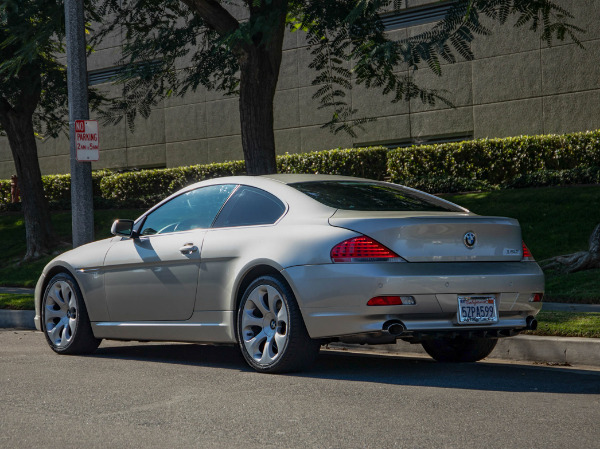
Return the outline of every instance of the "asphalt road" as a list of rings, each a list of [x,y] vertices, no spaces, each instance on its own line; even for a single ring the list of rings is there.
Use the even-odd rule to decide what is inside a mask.
[[[291,375],[261,375],[250,370],[233,348],[182,344],[169,344],[104,342],[93,357],[57,356],[47,346],[41,333],[27,331],[0,330],[0,448],[50,447],[57,448],[185,447],[378,448],[404,447],[465,448],[531,448],[600,447],[600,371],[501,363],[441,365],[424,358],[358,355],[322,352],[316,366],[309,372]]]

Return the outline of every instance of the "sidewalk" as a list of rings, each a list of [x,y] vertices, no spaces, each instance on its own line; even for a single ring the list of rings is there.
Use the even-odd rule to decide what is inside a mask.
[[[581,304],[559,303],[553,303],[550,302],[546,303],[542,303],[542,311],[553,311],[576,312],[595,312],[600,313],[600,305],[594,304]]]
[[[0,294],[34,294],[34,289],[30,288],[16,287],[0,287]]]
[[[499,339],[496,347],[487,359],[493,359],[548,363],[561,365],[586,366],[600,367],[600,339],[591,338],[534,336],[528,335],[520,335],[518,336]],[[354,345],[338,343],[331,343],[328,348],[371,353],[414,355],[427,355],[420,344],[412,344],[399,340],[396,344],[371,346],[365,345]]]

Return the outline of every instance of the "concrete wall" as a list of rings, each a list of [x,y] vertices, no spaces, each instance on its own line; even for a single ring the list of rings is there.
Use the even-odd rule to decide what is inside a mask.
[[[487,37],[478,36],[473,44],[474,60],[443,66],[443,77],[437,77],[425,67],[411,74],[420,86],[446,90],[445,96],[455,105],[454,110],[441,103],[432,107],[417,100],[394,104],[378,92],[359,87],[351,91],[351,102],[364,116],[379,118],[355,139],[343,134],[334,135],[319,126],[328,120],[328,111],[317,110],[317,103],[311,98],[316,88],[310,84],[314,74],[308,67],[311,57],[301,32],[286,34],[279,84],[275,98],[275,136],[278,153],[299,152],[382,143],[415,142],[454,136],[492,137],[585,131],[600,128],[600,26],[600,3],[596,0],[561,0],[562,4],[575,14],[577,23],[587,31],[583,36],[584,50],[569,42],[554,42],[550,48],[528,29],[488,24],[495,33]],[[133,134],[123,120],[118,126],[102,126],[100,132],[101,156],[93,168],[170,167],[243,158],[237,98],[228,98],[201,88],[185,97],[168,99],[155,109],[148,120],[138,119]],[[62,137],[38,144],[42,173],[68,173],[68,139]],[[121,52],[121,33],[116,31],[88,60],[90,71],[114,66]],[[7,178],[15,171],[6,138],[0,138],[0,178]],[[391,32],[393,36],[401,37],[422,32],[432,25],[420,25]],[[407,0],[404,6],[413,7],[434,3],[430,0]],[[104,84],[102,88],[118,95],[120,87]],[[236,15],[243,16],[243,10],[237,10]]]

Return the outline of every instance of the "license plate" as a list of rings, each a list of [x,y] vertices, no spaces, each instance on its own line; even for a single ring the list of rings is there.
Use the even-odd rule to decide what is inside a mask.
[[[481,324],[494,323],[498,321],[497,309],[496,305],[495,296],[474,295],[472,296],[458,296],[458,324]]]

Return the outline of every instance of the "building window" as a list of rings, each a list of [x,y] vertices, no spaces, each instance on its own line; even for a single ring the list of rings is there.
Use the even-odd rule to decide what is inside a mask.
[[[390,31],[433,22],[438,22],[444,18],[450,9],[454,6],[454,2],[436,2],[435,4],[419,7],[406,9],[387,14],[382,15],[381,19],[386,31]],[[396,8],[400,7],[395,2]]]
[[[355,148],[370,146],[381,146],[386,147],[389,149],[393,149],[413,146],[414,145],[428,145],[464,141],[473,139],[473,133],[467,134],[462,133],[460,134],[453,134],[422,137],[417,137],[410,139],[406,139],[391,141],[367,142],[357,143],[353,144]]]
[[[88,72],[88,84],[89,86],[101,84],[114,81],[118,76],[127,70],[132,66],[128,64],[126,65],[116,66]],[[149,63],[152,66],[159,66],[161,63],[160,59]],[[139,63],[135,65],[138,66],[143,63]]]

